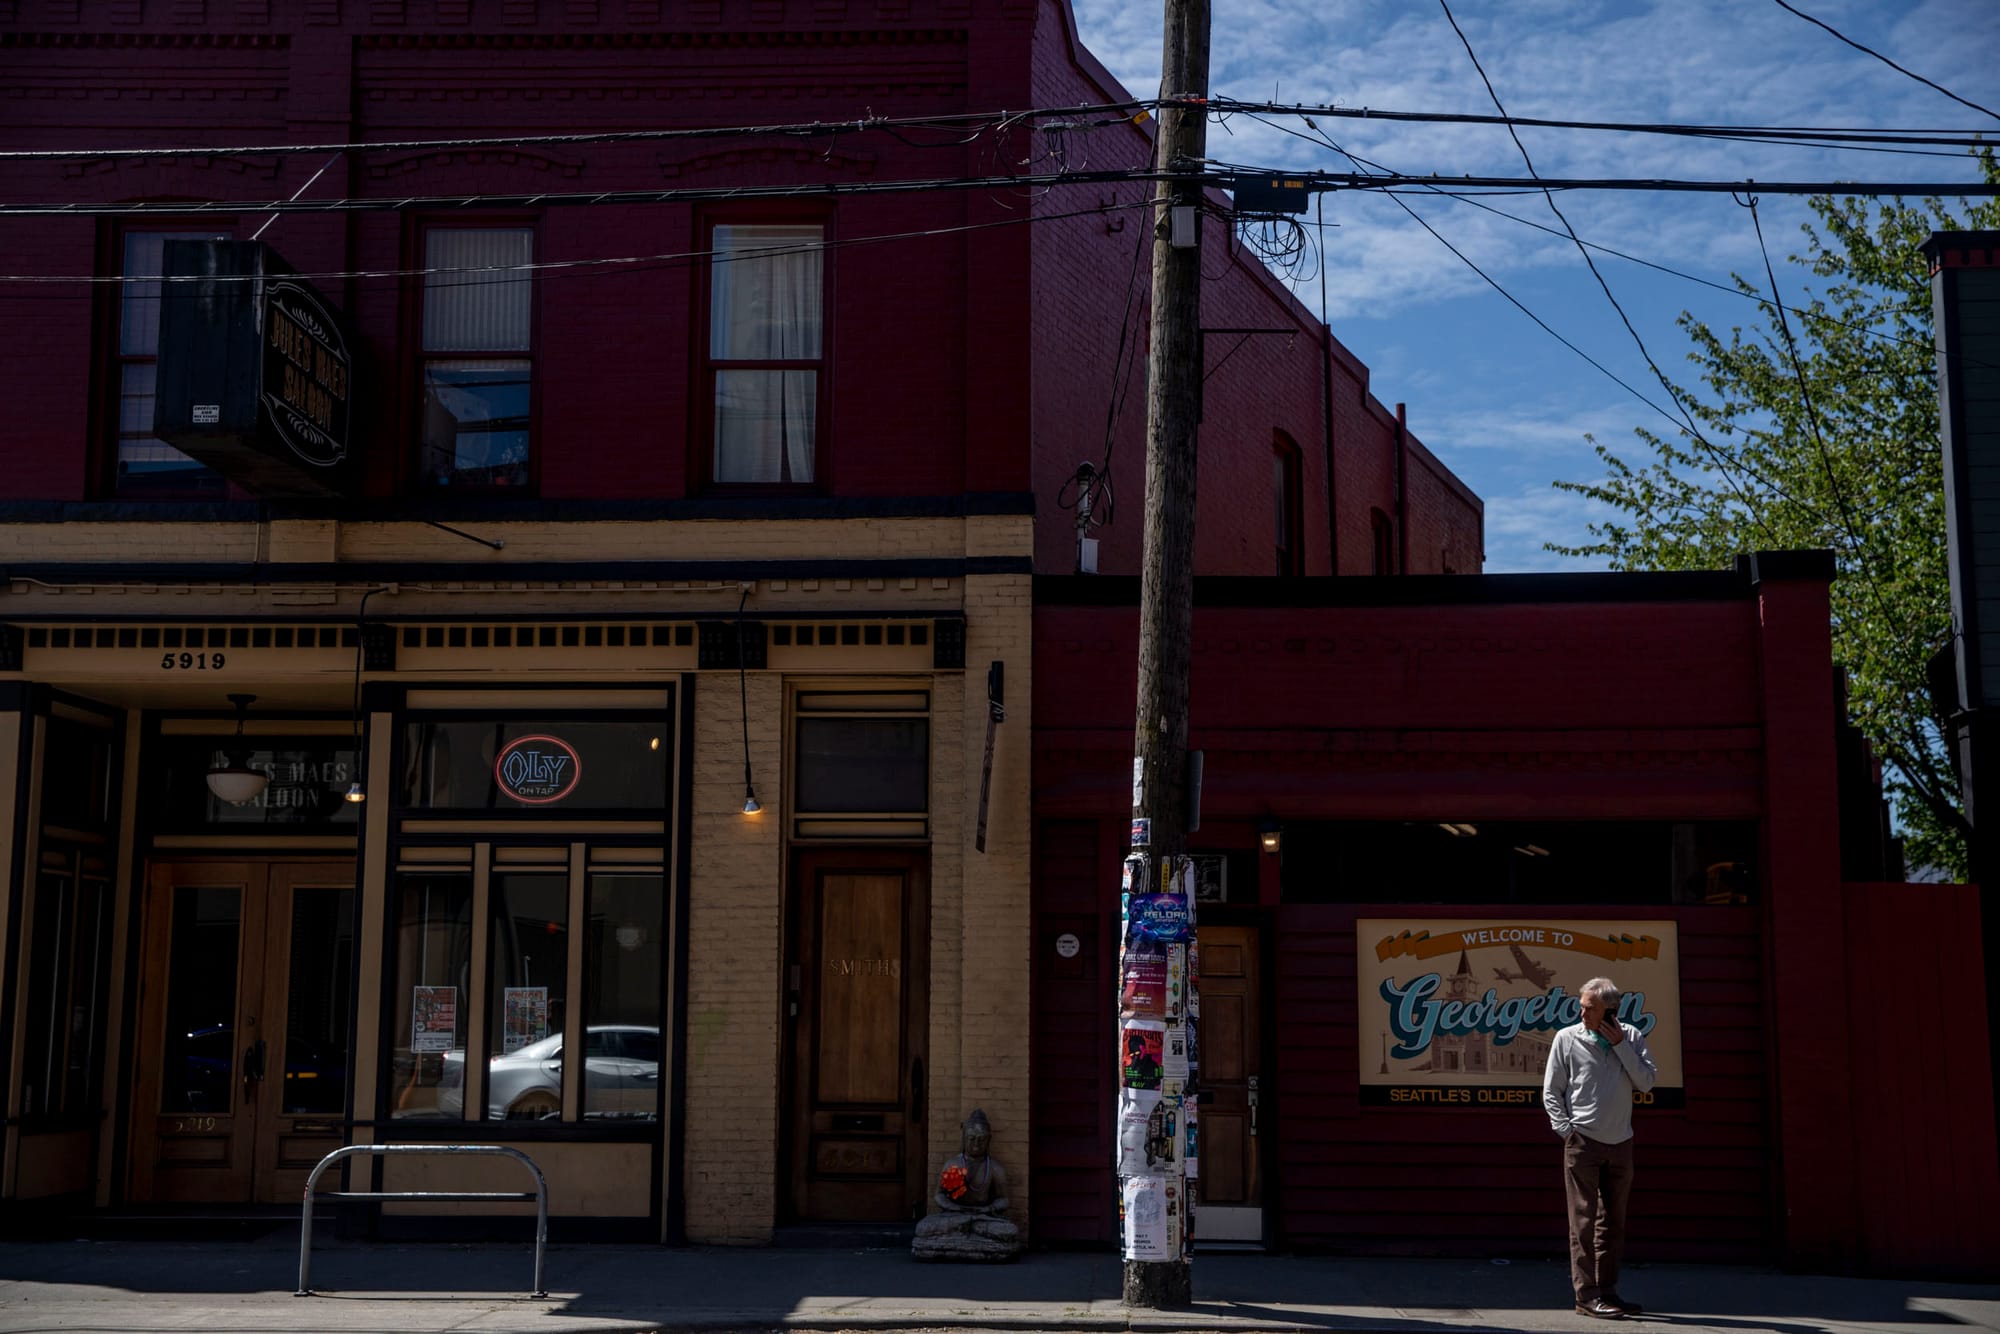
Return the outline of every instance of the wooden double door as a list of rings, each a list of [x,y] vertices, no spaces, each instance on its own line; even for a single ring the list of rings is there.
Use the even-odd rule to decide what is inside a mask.
[[[298,1199],[310,1170],[324,1154],[342,1145],[351,1052],[354,879],[352,862],[227,861],[159,862],[150,868],[145,894],[137,1057],[132,1087],[129,1195],[135,1202],[223,1204],[292,1203]]]
[[[789,1214],[798,1221],[903,1223],[921,1214],[927,1202],[928,889],[926,859],[917,854],[857,852],[800,854],[794,866],[787,993],[790,1042],[787,1147]]]

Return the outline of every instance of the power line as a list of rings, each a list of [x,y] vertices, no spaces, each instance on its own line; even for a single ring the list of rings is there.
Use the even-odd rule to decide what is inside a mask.
[[[931,178],[793,186],[731,186],[554,193],[550,192],[368,197],[320,200],[161,201],[0,205],[0,218],[44,216],[165,218],[270,213],[354,213],[629,205],[838,197],[954,190],[1010,189],[1188,179],[1191,173],[1137,167],[1113,170]],[[1317,171],[1303,173],[1206,160],[1205,183],[1227,188],[1240,176],[1267,179],[1275,174],[1299,178],[1307,192],[1343,189],[1381,190],[1449,185],[1460,190],[1586,190],[1670,193],[1740,193],[1966,197],[2000,195],[2000,184],[1985,182],[1899,182],[1715,180],[1660,178],[1528,178],[1487,176],[1377,175]]]
[[[350,213],[605,206],[781,199],[804,199],[953,190],[1017,189],[1064,184],[1104,184],[1172,178],[1176,173],[1158,173],[1147,167],[1093,172],[1061,172],[1032,175],[990,175],[861,182],[829,182],[816,185],[694,187],[590,191],[363,197],[326,200],[145,201],[129,202],[0,205],[0,218],[35,216],[120,217],[171,217],[277,213]]]
[[[996,111],[904,117],[869,116],[829,121],[426,139],[161,147],[0,150],[0,162],[173,159],[201,157],[476,150],[755,137],[822,138],[865,132],[886,132],[911,147],[960,147],[989,130],[1004,130],[1025,122],[1058,122],[1041,128],[1059,131],[1123,125],[1166,104],[1160,99],[1132,99],[1120,102],[1031,109],[1018,112]],[[1261,102],[1215,97],[1207,104],[1218,121],[1235,112],[1345,117],[1428,124],[1494,124],[1591,131],[1830,145],[1916,145],[1969,148],[1991,143],[1976,132],[1857,127],[1699,125],[1690,123],[1595,121]],[[958,134],[970,128],[975,134],[933,145],[903,137],[899,130],[928,130]]]
[[[569,146],[592,144],[754,137],[820,138],[858,132],[921,129],[957,132],[969,126],[980,130],[1008,128],[1021,121],[1117,113],[1102,125],[1118,124],[1156,104],[1144,100],[1013,112],[1000,111],[909,117],[872,116],[841,120],[749,125],[644,129],[544,135],[253,145],[12,150],[0,151],[0,161],[70,161],[80,159],[156,159],[229,156],[258,156],[358,152],[438,151]],[[910,147],[955,147],[970,140],[929,146],[904,139]]]
[[[821,252],[893,241],[917,240],[1045,221],[1053,221],[1146,207],[1147,201],[1109,203],[1064,212],[1028,214],[985,222],[858,236],[724,254],[713,250],[692,250],[644,255],[535,261],[507,264],[307,272],[287,275],[315,282],[411,278],[444,275],[476,275],[521,273],[531,280],[568,276],[600,276],[609,273],[630,273],[706,259],[722,262]],[[34,275],[0,274],[0,284],[101,286],[154,283],[227,283],[263,281],[264,275]],[[476,277],[463,284],[443,283],[430,286],[447,287],[492,281]]]
[[[1504,114],[1399,111],[1320,104],[1247,101],[1215,96],[1209,103],[1218,117],[1241,112],[1431,124],[1493,125],[1690,137],[1833,145],[1843,143],[1972,148],[1992,145],[1992,139],[1974,131],[1883,129],[1848,127],[1702,125],[1686,123],[1593,121],[1513,116]]]
[[[1823,21],[1795,7],[1786,0],[1774,0],[1780,7],[1800,18],[1819,27],[1847,45],[1887,65],[1891,68],[1961,104],[2000,120],[2000,113],[1962,97],[1949,89],[1904,67],[1885,55],[1847,36]]]

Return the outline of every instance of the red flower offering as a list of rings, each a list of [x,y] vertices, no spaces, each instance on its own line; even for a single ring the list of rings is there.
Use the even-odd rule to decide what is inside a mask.
[[[945,1167],[940,1178],[940,1189],[954,1200],[962,1198],[966,1191],[966,1173],[964,1167],[955,1164]]]

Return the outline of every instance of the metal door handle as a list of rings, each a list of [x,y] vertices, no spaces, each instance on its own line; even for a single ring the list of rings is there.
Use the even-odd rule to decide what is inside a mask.
[[[917,1058],[912,1061],[910,1080],[911,1084],[910,1117],[913,1123],[922,1123],[925,1113],[927,1091],[926,1086],[926,1070],[922,1058]]]
[[[1247,1099],[1249,1118],[1249,1135],[1254,1138],[1258,1133],[1258,1108],[1259,1104],[1258,1077],[1250,1075],[1247,1080]]]

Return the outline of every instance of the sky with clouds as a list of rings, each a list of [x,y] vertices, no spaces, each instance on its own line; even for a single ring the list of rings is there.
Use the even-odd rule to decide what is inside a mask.
[[[1603,475],[1586,435],[1631,458],[1642,451],[1633,427],[1667,425],[1661,415],[1540,329],[1389,199],[1364,191],[1327,196],[1326,303],[1334,334],[1370,366],[1378,399],[1408,402],[1411,428],[1486,500],[1488,572],[1592,568],[1542,547],[1588,541],[1589,501],[1552,489],[1553,479],[1592,481]],[[1946,130],[2000,135],[2000,121],[1952,101],[1767,0],[1453,0],[1452,11],[1510,115],[1583,120]],[[1493,103],[1437,0],[1213,0],[1211,92],[1240,99],[1402,110],[1492,113]],[[1966,159],[1526,128],[1520,135],[1542,176],[1865,181],[1978,180]],[[1658,404],[1666,398],[1571,242],[1455,199],[1403,197],[1427,222],[1548,324]],[[1750,214],[1728,195],[1568,192],[1557,199],[1580,238],[1726,286],[1737,272],[1765,284]],[[2000,0],[1792,0],[1796,7],[1969,100],[2000,111]],[[1338,119],[1320,123],[1344,150],[1399,172],[1522,176],[1525,167],[1504,128]],[[1756,307],[1741,298],[1600,253],[1598,265],[1653,355],[1676,382],[1693,380],[1681,311],[1721,328],[1755,322]],[[1158,89],[1161,7],[1113,0],[1072,0],[1085,44],[1137,95]],[[1333,150],[1240,115],[1209,129],[1210,157],[1259,166],[1352,170]],[[1765,195],[1758,208],[1785,300],[1797,305],[1808,273],[1783,259],[1802,248],[1803,199]],[[1544,227],[1558,225],[1539,193],[1485,201]],[[1317,310],[1321,284],[1309,264],[1300,294]]]

